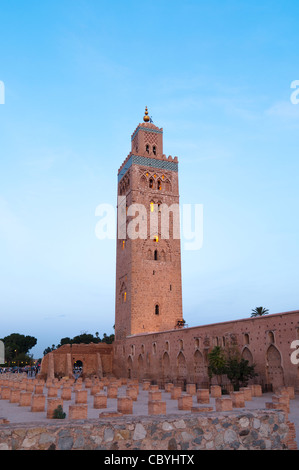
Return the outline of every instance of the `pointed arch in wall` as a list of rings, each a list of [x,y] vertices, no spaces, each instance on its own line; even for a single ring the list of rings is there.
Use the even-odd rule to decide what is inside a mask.
[[[137,365],[138,367],[138,377],[139,379],[143,379],[145,375],[145,370],[143,356],[141,353],[138,357]]]
[[[267,350],[266,355],[266,375],[268,384],[271,384],[273,391],[282,386],[284,386],[284,375],[281,358],[281,355],[277,347],[271,344]]]
[[[170,361],[169,354],[166,352],[164,352],[162,359],[162,371],[163,379],[166,383],[170,378],[171,376]]]
[[[187,369],[187,365],[185,357],[182,351],[180,351],[177,357],[177,379],[179,383],[185,383],[187,379],[188,374]]]
[[[133,377],[133,361],[131,355],[130,355],[127,360],[127,376],[129,379]]]
[[[241,353],[242,358],[248,361],[248,363],[250,366],[253,365],[253,357],[251,352],[248,347],[245,346],[243,349],[242,354]]]
[[[207,371],[207,367],[205,365],[203,354],[197,349],[194,354],[194,382],[197,384],[201,384],[208,381]]]

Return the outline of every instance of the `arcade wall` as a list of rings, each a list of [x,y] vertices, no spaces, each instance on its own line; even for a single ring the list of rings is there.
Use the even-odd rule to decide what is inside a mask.
[[[253,380],[264,386],[270,386],[274,390],[282,386],[293,386],[299,392],[299,365],[291,362],[291,354],[295,351],[291,347],[292,342],[299,339],[299,310],[234,321],[146,334],[133,335],[123,340],[117,341],[113,344],[114,354],[114,362],[113,371],[116,376],[151,380],[160,383],[171,381],[178,383],[195,383],[199,386],[206,386],[208,382],[207,366],[208,362],[208,354],[216,345],[224,347],[236,345],[242,355],[251,364],[256,364],[255,370],[259,376]]]

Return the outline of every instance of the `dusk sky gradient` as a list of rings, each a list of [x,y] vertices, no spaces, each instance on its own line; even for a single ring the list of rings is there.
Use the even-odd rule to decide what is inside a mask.
[[[203,247],[196,251],[186,251],[182,242],[183,316],[189,327],[250,317],[252,308],[262,306],[275,313],[298,309],[299,223],[298,211],[299,137],[299,106],[291,102],[291,83],[299,78],[299,1],[200,1],[153,0],[149,2],[85,0],[20,1],[5,2],[0,0],[0,80],[5,84],[5,104],[0,104],[0,338],[15,332],[36,337],[39,343],[30,352],[40,358],[46,347],[84,332],[113,334],[115,299],[115,240],[99,240],[95,235],[97,206],[102,203],[117,205],[117,170],[130,151],[130,136],[142,119],[146,105],[155,125],[164,128],[164,154],[179,157],[180,204],[203,204]]]

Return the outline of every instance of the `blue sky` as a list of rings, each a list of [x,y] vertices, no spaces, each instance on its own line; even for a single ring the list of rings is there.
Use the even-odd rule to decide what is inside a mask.
[[[163,1],[139,2],[135,1],[67,0],[0,2],[0,79],[5,85],[5,103],[0,109],[0,337],[16,332],[37,337],[39,343],[31,352],[38,358],[47,346],[58,343],[63,336],[72,337],[84,331],[112,334],[114,321],[115,240],[98,240],[95,234],[97,205],[104,203],[116,205],[117,170],[130,150],[130,136],[142,118],[146,104],[156,125],[164,128],[164,153],[179,157],[181,204],[204,204],[203,245],[199,251],[182,251],[183,307],[185,320],[191,326],[249,317],[252,308],[262,305],[274,313],[298,309],[298,234],[299,106],[291,103],[291,82],[299,79],[299,32],[298,27],[299,3],[294,1]]]

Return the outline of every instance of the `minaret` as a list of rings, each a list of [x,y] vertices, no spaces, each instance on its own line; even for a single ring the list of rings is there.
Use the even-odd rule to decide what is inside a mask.
[[[138,125],[131,137],[131,151],[118,171],[118,226],[116,276],[116,298],[115,329],[116,341],[128,336],[143,333],[149,333],[174,329],[182,324],[181,258],[179,232],[179,213],[178,158],[166,157],[163,153],[163,129],[154,125],[148,115],[148,111],[146,107],[143,122]],[[169,235],[167,229],[169,220]]]

